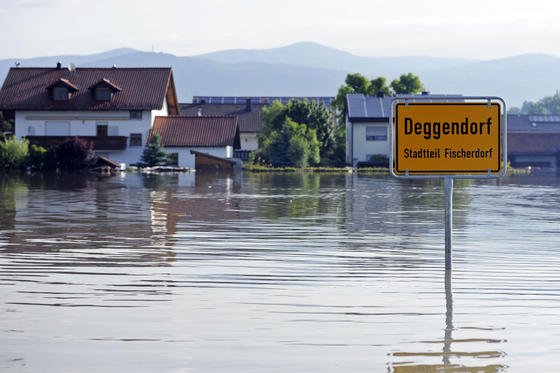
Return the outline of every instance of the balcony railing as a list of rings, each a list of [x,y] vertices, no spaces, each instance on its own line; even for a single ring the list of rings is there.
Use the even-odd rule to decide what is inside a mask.
[[[104,151],[111,150],[124,150],[127,146],[127,136],[77,136],[80,138],[94,143],[94,150]],[[28,136],[26,137],[31,145],[37,145],[45,148],[49,148],[57,145],[74,136]]]

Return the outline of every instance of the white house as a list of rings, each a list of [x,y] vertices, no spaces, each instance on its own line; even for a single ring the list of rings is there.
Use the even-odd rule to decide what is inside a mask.
[[[346,164],[356,166],[358,162],[369,162],[373,155],[382,155],[389,158],[391,148],[389,136],[389,123],[392,97],[383,95],[373,96],[368,96],[361,94],[346,94],[347,111],[346,122]]]
[[[93,142],[96,153],[119,163],[131,164],[139,161],[156,116],[177,115],[179,111],[172,72],[171,68],[63,68],[59,62],[55,68],[11,68],[0,91],[0,109],[15,119],[15,138],[27,138],[31,143],[47,147],[58,144],[68,138],[76,136]]]
[[[172,155],[175,160],[176,166],[183,167],[195,168],[195,155],[191,151],[202,153],[215,157],[232,159],[234,149],[239,149],[240,143],[240,133],[237,117],[219,116],[212,117],[196,116],[192,117],[186,116],[157,116],[155,120],[153,128],[149,135],[148,142],[154,132],[160,135],[162,144],[166,152]]]

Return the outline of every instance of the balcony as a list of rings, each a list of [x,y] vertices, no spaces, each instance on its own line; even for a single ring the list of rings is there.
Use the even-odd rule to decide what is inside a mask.
[[[127,146],[127,136],[77,136],[80,138],[94,143],[94,150],[100,151],[119,150],[124,150]],[[27,139],[31,145],[36,145],[41,146],[47,149],[53,146],[55,146],[74,136],[26,136]]]

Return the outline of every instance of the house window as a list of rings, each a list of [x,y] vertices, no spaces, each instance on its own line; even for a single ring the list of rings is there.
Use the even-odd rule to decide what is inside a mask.
[[[140,110],[132,110],[128,113],[130,113],[129,118],[132,119],[137,120],[141,120],[142,118],[142,111]]]
[[[387,127],[375,126],[370,126],[366,127],[366,141],[387,141]]]
[[[101,137],[107,137],[108,135],[108,125],[105,124],[101,125],[98,124],[96,127],[96,136]]]
[[[135,147],[142,146],[142,134],[138,133],[131,133],[129,139],[129,146],[131,147]]]
[[[53,92],[53,99],[56,101],[67,101],[69,98],[69,93],[68,88],[60,86],[61,87],[53,87],[52,94]]]
[[[100,101],[109,101],[111,98],[111,92],[109,88],[107,87],[98,87],[96,88],[95,89],[95,100]]]

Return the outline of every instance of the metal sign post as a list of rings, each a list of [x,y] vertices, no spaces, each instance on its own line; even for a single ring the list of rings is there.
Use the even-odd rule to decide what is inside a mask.
[[[452,269],[452,219],[453,215],[452,210],[453,188],[453,178],[449,177],[444,177],[445,201],[445,270],[448,271]]]
[[[391,139],[390,168],[393,176],[401,178],[443,178],[445,195],[445,268],[448,272],[452,267],[452,216],[453,178],[498,178],[505,175],[507,166],[507,130],[505,102],[500,97],[476,96],[459,96],[411,95],[397,97],[392,101],[391,120]]]

